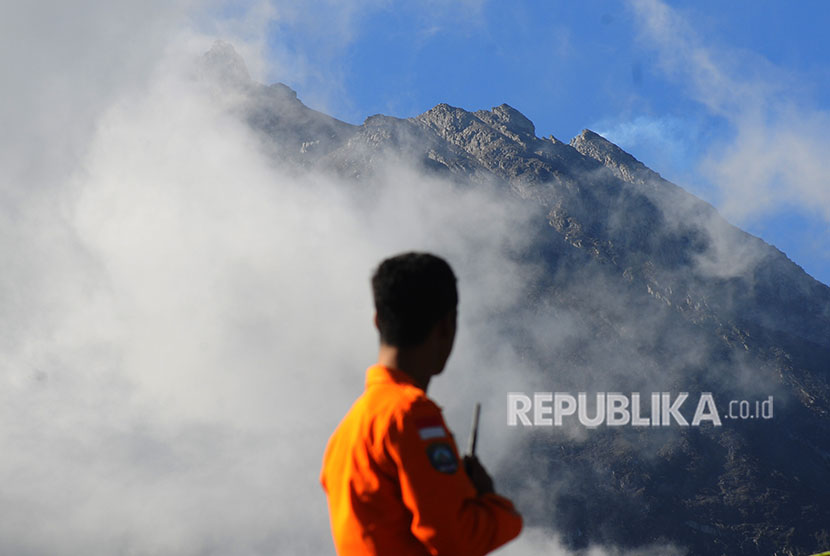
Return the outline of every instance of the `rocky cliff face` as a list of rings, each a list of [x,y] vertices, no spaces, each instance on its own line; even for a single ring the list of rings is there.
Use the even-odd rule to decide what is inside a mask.
[[[814,280],[777,249],[725,222],[711,206],[668,182],[615,145],[587,129],[567,144],[552,137],[538,138],[532,121],[508,105],[472,112],[442,104],[412,119],[372,116],[360,126],[352,126],[306,108],[285,85],[255,85],[226,52],[213,51],[205,59],[243,93],[236,108],[261,135],[264,147],[278,160],[339,175],[360,184],[392,156],[469,188],[482,181],[499,184],[505,196],[519,197],[539,220],[533,250],[519,254],[545,270],[527,289],[523,310],[554,311],[575,316],[584,331],[574,343],[547,348],[519,326],[513,332],[514,343],[542,373],[552,373],[563,391],[712,391],[719,400],[776,398],[775,419],[663,431],[602,427],[577,440],[540,433],[527,435],[524,453],[533,455],[505,479],[515,491],[530,491],[542,468],[549,490],[527,521],[557,530],[575,549],[595,543],[632,547],[663,541],[687,548],[690,554],[807,554],[830,545],[830,288]]]

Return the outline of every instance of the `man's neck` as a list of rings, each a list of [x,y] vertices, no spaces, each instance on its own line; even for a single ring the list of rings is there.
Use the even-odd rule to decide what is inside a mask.
[[[407,374],[414,380],[416,384],[426,392],[430,380],[434,373],[432,365],[417,348],[401,348],[384,344],[380,345],[378,359],[378,364],[390,368],[399,370]]]

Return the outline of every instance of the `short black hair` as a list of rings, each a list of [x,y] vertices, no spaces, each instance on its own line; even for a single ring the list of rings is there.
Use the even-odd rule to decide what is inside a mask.
[[[371,281],[381,341],[385,344],[400,347],[409,347],[418,345],[426,339],[432,327],[449,313],[457,308],[458,300],[455,275],[447,262],[438,256],[422,252],[407,252],[383,260],[375,271]]]

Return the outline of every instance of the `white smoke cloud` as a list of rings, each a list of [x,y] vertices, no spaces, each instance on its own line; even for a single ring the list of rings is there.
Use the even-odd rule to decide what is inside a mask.
[[[373,360],[375,348],[368,280],[372,268],[382,257],[404,249],[430,249],[448,255],[462,280],[462,325],[458,354],[485,340],[466,333],[515,298],[520,269],[497,276],[485,269],[516,267],[502,253],[525,237],[509,203],[495,203],[486,189],[458,190],[403,166],[389,165],[372,210],[357,209],[345,185],[320,175],[287,175],[261,154],[255,137],[189,78],[188,59],[210,43],[191,32],[173,38],[156,61],[129,75],[139,86],[117,84],[77,118],[90,132],[69,142],[78,157],[65,165],[48,159],[51,197],[28,193],[22,174],[13,175],[7,194],[16,196],[4,215],[4,258],[9,262],[2,292],[11,333],[3,349],[2,427],[2,507],[10,517],[0,527],[4,552],[38,554],[254,553],[331,554],[325,498],[316,480],[327,435],[362,388],[363,370]],[[489,370],[481,357],[460,355],[485,378]],[[470,379],[448,369],[448,385]],[[34,162],[34,150],[21,153]]]

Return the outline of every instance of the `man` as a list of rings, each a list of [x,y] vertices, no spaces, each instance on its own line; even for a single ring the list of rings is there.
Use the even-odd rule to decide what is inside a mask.
[[[327,494],[334,543],[340,556],[363,555],[400,556],[448,555],[473,556],[486,554],[519,535],[523,521],[509,500],[494,493],[492,480],[475,457],[466,458],[462,466],[454,440],[445,424],[439,407],[425,395],[431,377],[442,372],[451,351],[456,333],[457,303],[456,279],[449,265],[441,258],[425,253],[405,253],[383,261],[371,279],[376,309],[375,324],[381,336],[378,363],[367,370],[365,390],[338,426],[326,448],[320,482]]]

